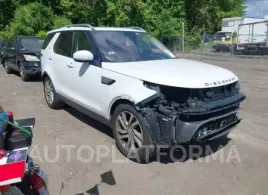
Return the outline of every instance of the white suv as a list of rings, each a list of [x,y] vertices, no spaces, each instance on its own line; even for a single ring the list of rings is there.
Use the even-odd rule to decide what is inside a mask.
[[[134,160],[146,160],[155,153],[156,146],[171,146],[183,143],[203,142],[227,135],[233,127],[241,121],[238,112],[240,104],[246,97],[240,90],[237,76],[226,69],[203,63],[186,59],[177,58],[161,43],[155,38],[140,28],[131,27],[127,28],[95,27],[85,24],[77,24],[56,29],[49,32],[43,44],[41,62],[45,96],[48,106],[54,109],[58,109],[67,104],[111,127],[118,148],[127,157]]]

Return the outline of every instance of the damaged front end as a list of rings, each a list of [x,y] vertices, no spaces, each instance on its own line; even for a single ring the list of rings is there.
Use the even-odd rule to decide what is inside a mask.
[[[151,83],[144,82],[145,87],[146,87],[157,92],[155,95],[137,104],[141,112],[145,118],[151,131],[151,135],[156,145],[167,145],[171,146],[177,144],[195,142],[201,142],[211,140],[226,135],[230,132],[231,128],[238,124],[242,120],[239,116],[239,107],[241,102],[245,99],[245,95],[240,91],[240,87],[238,82],[233,83],[218,87],[197,89],[191,89],[159,85]]]

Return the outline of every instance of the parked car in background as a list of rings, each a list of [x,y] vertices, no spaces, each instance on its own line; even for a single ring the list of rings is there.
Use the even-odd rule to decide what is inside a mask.
[[[10,74],[14,72],[19,72],[20,76],[23,81],[27,81],[31,79],[31,78],[35,76],[39,76],[41,72],[41,65],[40,60],[41,48],[44,40],[41,38],[30,36],[16,36],[18,37],[13,37],[7,40],[5,44],[4,52],[3,57],[3,66],[5,69],[7,74]]]
[[[141,28],[127,27],[123,28],[101,27],[95,27],[85,24],[79,24],[60,28],[49,32],[42,47],[42,77],[44,85],[44,95],[49,107],[53,109],[58,109],[67,104],[111,127],[118,148],[124,155],[133,160],[139,161],[146,160],[155,153],[157,146],[171,146],[184,143],[204,142],[226,136],[241,120],[239,113],[240,104],[246,97],[240,90],[238,77],[230,71],[223,68],[187,59],[177,58],[159,41]]]
[[[5,43],[5,41],[4,40],[0,40],[0,64],[4,63],[3,62],[3,54]]]

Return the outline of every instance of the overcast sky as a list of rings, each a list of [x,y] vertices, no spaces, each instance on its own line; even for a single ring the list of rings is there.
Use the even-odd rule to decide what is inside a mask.
[[[247,4],[246,2],[247,8],[247,16],[250,17],[260,17],[262,18],[267,15],[268,17],[268,0],[247,0]]]

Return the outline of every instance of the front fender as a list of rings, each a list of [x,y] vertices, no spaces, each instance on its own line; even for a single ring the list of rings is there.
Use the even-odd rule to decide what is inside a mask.
[[[100,97],[100,100],[104,109],[106,114],[106,118],[110,119],[110,113],[112,106],[116,101],[120,99],[129,101],[136,105],[137,104],[143,101],[156,94],[157,94],[157,92],[148,88],[145,87],[142,80],[137,79],[132,77],[107,70],[103,69],[102,72],[102,76],[113,79],[115,82],[112,84],[103,86],[103,90],[105,91],[106,96]]]

